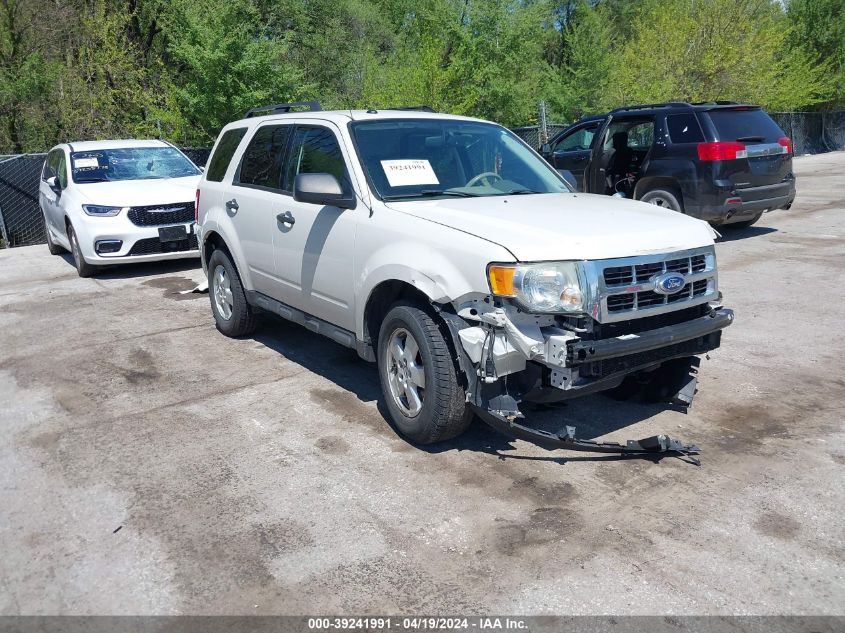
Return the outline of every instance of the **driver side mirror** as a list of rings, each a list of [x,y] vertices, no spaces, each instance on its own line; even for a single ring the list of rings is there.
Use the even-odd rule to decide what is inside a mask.
[[[61,187],[57,179],[58,178],[54,176],[50,176],[52,177],[47,178],[46,183],[53,192],[58,195],[61,193]]]
[[[355,199],[353,193],[345,194],[336,176],[326,173],[301,173],[295,177],[293,192],[294,201],[336,207],[343,209],[350,209],[355,207]]]

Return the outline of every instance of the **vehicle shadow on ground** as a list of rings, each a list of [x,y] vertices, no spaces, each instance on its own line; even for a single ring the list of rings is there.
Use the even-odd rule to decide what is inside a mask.
[[[778,230],[772,227],[753,226],[742,229],[730,228],[729,225],[724,227],[716,227],[716,229],[721,235],[717,242],[727,242],[757,237],[775,232]]]
[[[392,425],[382,395],[376,365],[360,359],[356,352],[295,324],[271,315],[264,315],[260,329],[251,338],[306,369],[329,380],[342,389],[355,395],[359,401],[366,403],[375,402],[386,433],[394,434],[399,441],[404,441]],[[576,427],[578,439],[594,439],[637,424],[667,409],[662,405],[646,404],[633,401],[617,401],[602,395],[591,395],[560,405],[533,409],[525,404],[522,409],[526,416],[524,423],[548,431],[558,431],[567,425]],[[638,458],[655,461],[661,456],[622,456],[582,452],[580,457],[569,457],[550,452],[548,456],[507,455],[516,449],[514,441],[475,419],[466,433],[456,439],[436,444],[416,447],[426,452],[472,451],[496,455],[501,458],[509,458],[564,462],[569,461],[607,461]],[[639,439],[652,433],[632,429],[629,439]]]
[[[94,275],[95,279],[107,280],[126,279],[145,277],[164,274],[177,273],[200,268],[201,266],[199,257],[195,258],[171,260],[155,262],[141,262],[130,264],[124,264],[104,266]],[[68,265],[75,269],[75,265],[71,255],[66,253],[60,256]]]

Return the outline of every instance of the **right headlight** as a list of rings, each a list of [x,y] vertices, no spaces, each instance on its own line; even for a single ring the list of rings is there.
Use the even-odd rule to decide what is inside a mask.
[[[521,306],[531,312],[570,313],[583,312],[585,308],[584,294],[579,281],[577,262],[546,262],[531,264],[492,264],[488,266],[488,278],[492,295],[514,298]]]
[[[81,205],[86,215],[103,217],[106,216],[117,216],[122,210],[130,208],[128,207],[119,207],[87,204]]]

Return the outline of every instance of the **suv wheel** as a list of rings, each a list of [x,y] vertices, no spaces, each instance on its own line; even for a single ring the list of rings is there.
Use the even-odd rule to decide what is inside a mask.
[[[466,403],[465,391],[458,382],[456,370],[449,347],[440,328],[430,315],[414,305],[397,304],[387,314],[381,326],[378,343],[378,366],[382,390],[393,422],[400,434],[412,441],[421,444],[428,444],[454,438],[465,431],[472,419],[472,413]]]
[[[91,265],[86,262],[79,246],[79,242],[72,225],[68,225],[67,230],[68,237],[71,247],[71,253],[79,276],[85,278],[93,276],[97,271],[98,267]]]
[[[652,189],[641,196],[640,200],[651,204],[683,213],[683,209],[676,192],[666,189]]]
[[[252,307],[248,304],[242,284],[236,269],[227,253],[219,248],[212,253],[208,266],[208,278],[209,294],[212,310],[218,330],[225,335],[231,337],[238,337],[248,335],[255,331],[257,324],[257,319]]]

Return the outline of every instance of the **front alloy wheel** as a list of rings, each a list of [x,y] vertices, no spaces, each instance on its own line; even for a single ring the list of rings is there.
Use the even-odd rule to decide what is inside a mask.
[[[417,341],[409,331],[404,328],[397,328],[390,336],[389,342],[386,348],[384,361],[386,365],[388,382],[394,402],[407,417],[414,417],[418,415],[422,408],[425,395],[425,372]]]

